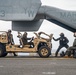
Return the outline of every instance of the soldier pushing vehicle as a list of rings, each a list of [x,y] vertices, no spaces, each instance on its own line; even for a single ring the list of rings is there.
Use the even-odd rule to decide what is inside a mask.
[[[61,48],[65,47],[67,49],[69,47],[68,44],[69,40],[65,37],[64,33],[60,33],[60,37],[56,39],[53,37],[54,40],[57,41],[59,40],[59,46],[55,54],[55,57],[57,57],[58,53],[59,52]]]

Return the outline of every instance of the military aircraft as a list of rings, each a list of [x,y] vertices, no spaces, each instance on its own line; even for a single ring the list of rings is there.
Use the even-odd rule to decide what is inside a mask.
[[[71,11],[63,10],[55,7],[40,5],[42,4],[40,0],[0,0],[0,20],[11,21],[12,21],[12,29],[16,31],[37,31],[41,25],[44,19],[45,19],[51,22],[58,24],[58,25],[63,27],[73,32],[75,32],[76,30],[76,11]]]

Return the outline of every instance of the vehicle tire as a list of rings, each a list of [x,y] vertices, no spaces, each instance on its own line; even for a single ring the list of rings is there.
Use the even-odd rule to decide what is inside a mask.
[[[5,46],[2,44],[0,44],[0,57],[5,57],[7,55]]]
[[[8,53],[4,52],[2,56],[3,57],[7,56]]]
[[[0,57],[2,57],[3,53],[3,51],[1,47],[0,49]]]
[[[46,46],[43,46],[39,48],[38,52],[39,56],[45,58],[50,56],[51,52],[50,48]]]

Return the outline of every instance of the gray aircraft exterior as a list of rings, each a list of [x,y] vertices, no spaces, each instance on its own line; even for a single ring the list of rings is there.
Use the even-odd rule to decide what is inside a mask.
[[[54,23],[58,24],[58,25],[63,27],[73,32],[75,32],[76,30],[76,11],[71,11],[63,10],[58,8],[47,6],[43,6],[41,5],[41,1],[39,0],[0,0],[0,20],[11,21],[12,21],[12,29],[16,31],[37,31],[41,25],[44,19],[45,19]]]

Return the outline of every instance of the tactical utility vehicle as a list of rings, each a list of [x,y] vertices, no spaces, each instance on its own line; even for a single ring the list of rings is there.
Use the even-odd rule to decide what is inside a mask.
[[[19,52],[23,52],[28,53],[26,52],[31,53],[33,52],[34,54],[35,52],[39,54],[40,57],[49,57],[51,53],[52,43],[51,42],[53,34],[51,34],[49,35],[43,32],[37,33],[33,33],[37,36],[35,38],[30,41],[31,42],[34,44],[32,46],[28,45],[24,45],[24,47],[23,48],[19,48],[19,45],[14,45],[8,44],[8,39],[7,32],[2,32],[0,35],[0,57],[4,57],[8,54],[6,53],[11,53],[16,52],[14,53]],[[41,34],[48,36],[48,38],[41,37]]]

